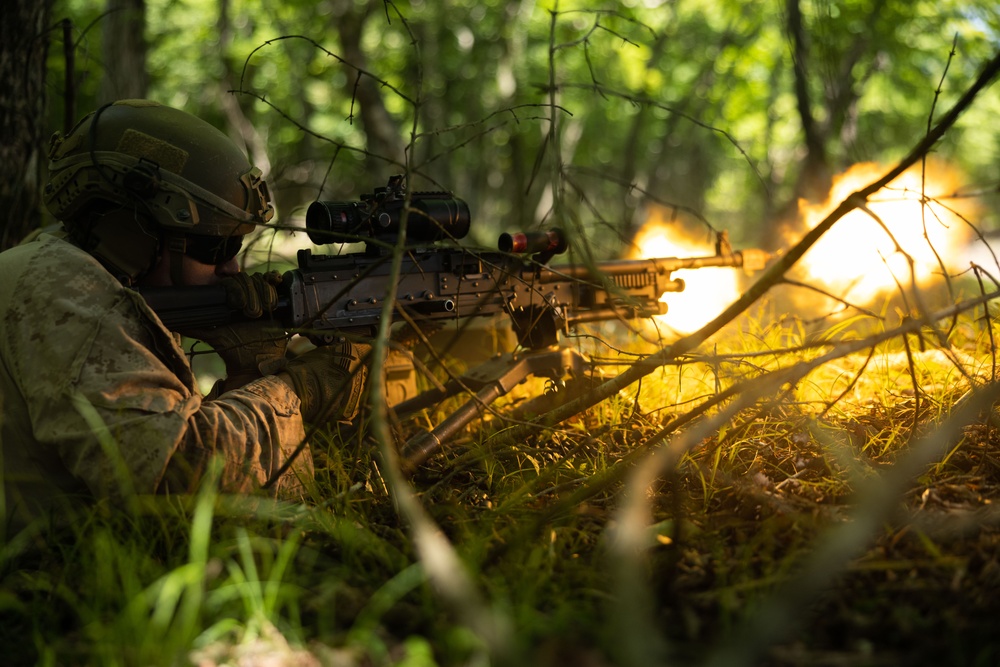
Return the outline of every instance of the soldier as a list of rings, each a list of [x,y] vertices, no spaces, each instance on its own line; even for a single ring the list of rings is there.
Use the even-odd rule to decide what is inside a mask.
[[[273,208],[262,175],[221,131],[189,114],[148,101],[126,100],[107,105],[90,114],[65,136],[55,135],[50,152],[50,181],[44,192],[46,206],[63,227],[60,234],[47,234],[0,254],[0,450],[4,487],[0,519],[16,526],[59,510],[59,505],[80,498],[120,498],[123,494],[191,491],[214,456],[222,460],[221,488],[228,492],[250,492],[275,475],[306,436],[303,423],[354,417],[363,391],[365,373],[351,344],[321,348],[286,362],[283,331],[276,335],[257,322],[222,328],[201,336],[221,351],[232,376],[224,392],[208,400],[197,390],[191,367],[175,333],[168,331],[134,288],[152,286],[224,284],[258,312],[274,291],[265,281],[240,273],[236,258],[244,235],[273,217]],[[299,496],[313,469],[307,448],[270,489],[280,496]]]

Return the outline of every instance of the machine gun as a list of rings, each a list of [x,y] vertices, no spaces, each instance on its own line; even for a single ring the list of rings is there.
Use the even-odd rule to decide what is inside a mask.
[[[318,255],[307,249],[298,250],[298,268],[285,273],[278,287],[279,303],[272,315],[287,331],[305,335],[318,345],[328,344],[345,335],[374,336],[384,312],[383,301],[390,280],[396,281],[396,299],[390,312],[393,322],[404,321],[414,325],[508,314],[521,351],[505,354],[444,385],[393,406],[398,415],[428,407],[463,390],[476,394],[441,424],[412,438],[401,450],[405,469],[417,466],[496,400],[531,375],[546,377],[560,385],[565,378],[579,379],[588,372],[589,361],[576,350],[559,346],[559,336],[579,323],[652,317],[666,312],[663,294],[683,291],[685,282],[670,275],[676,270],[709,267],[762,268],[770,256],[762,250],[733,251],[724,232],[719,234],[715,256],[608,261],[589,264],[548,265],[551,259],[567,250],[567,238],[561,230],[500,235],[497,251],[477,251],[437,242],[462,239],[470,229],[471,216],[466,203],[447,192],[406,192],[403,176],[393,176],[385,186],[355,202],[313,202],[306,212],[307,234],[315,244],[364,242],[364,251],[340,255]],[[227,301],[223,286],[143,289],[142,295],[168,328],[180,330],[220,325],[240,318]],[[404,229],[406,241],[415,245],[407,250],[397,275],[392,275],[391,251]]]

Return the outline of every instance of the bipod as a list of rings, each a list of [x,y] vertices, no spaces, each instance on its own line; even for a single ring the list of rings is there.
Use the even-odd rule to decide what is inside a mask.
[[[467,372],[441,389],[429,390],[394,407],[396,414],[405,414],[428,407],[462,391],[474,391],[476,394],[430,431],[422,431],[408,440],[400,450],[400,466],[407,475],[434,454],[452,437],[477,417],[483,414],[494,401],[510,392],[513,388],[531,376],[547,377],[561,387],[566,378],[579,380],[589,374],[590,361],[579,351],[566,347],[554,347],[540,350],[503,354]]]

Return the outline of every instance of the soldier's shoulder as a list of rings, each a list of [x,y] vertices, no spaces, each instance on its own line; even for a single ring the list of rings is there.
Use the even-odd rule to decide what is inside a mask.
[[[122,303],[124,287],[98,262],[83,250],[59,238],[43,236],[30,243],[20,245],[0,254],[0,312],[8,328],[19,322],[41,326],[46,322],[59,323],[61,328],[82,320],[99,320]]]
[[[83,288],[89,290],[96,288],[103,290],[114,291],[121,289],[121,285],[93,256],[57,235],[43,234],[31,241],[17,246],[0,254],[0,271],[9,284],[18,284],[17,291],[54,290],[56,294]]]

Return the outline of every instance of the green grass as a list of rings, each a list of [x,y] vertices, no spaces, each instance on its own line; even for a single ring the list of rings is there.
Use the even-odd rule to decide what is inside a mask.
[[[996,664],[1000,651],[993,629],[1000,606],[1000,428],[985,411],[926,462],[911,463],[923,435],[940,433],[938,424],[967,401],[968,381],[951,360],[932,350],[907,356],[899,339],[829,362],[799,380],[748,397],[756,378],[822,355],[799,325],[747,327],[717,340],[710,355],[667,368],[582,415],[515,443],[506,438],[508,424],[496,416],[473,428],[410,480],[434,533],[460,557],[454,582],[425,560],[437,553],[418,540],[385,488],[371,442],[327,432],[316,436],[317,496],[304,506],[220,495],[209,482],[192,498],[137,498],[121,506],[81,507],[64,528],[13,535],[0,552],[0,631],[7,664],[181,665],[264,664],[372,665],[927,664]],[[989,377],[988,346],[972,324],[955,343],[969,375]],[[718,391],[747,386],[674,433],[671,425]],[[471,585],[460,602],[441,585]],[[677,438],[701,428],[705,434],[686,444]]]

